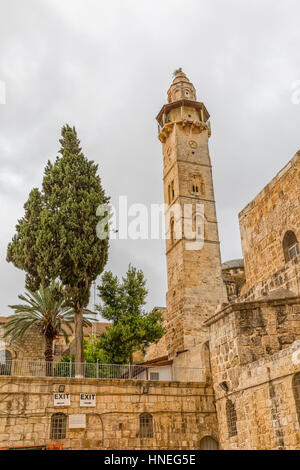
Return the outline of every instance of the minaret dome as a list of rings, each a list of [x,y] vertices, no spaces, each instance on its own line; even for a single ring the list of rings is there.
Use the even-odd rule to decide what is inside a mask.
[[[168,101],[169,103],[184,99],[196,101],[196,91],[193,85],[182,71],[181,68],[174,72],[174,78],[172,83],[168,91]]]

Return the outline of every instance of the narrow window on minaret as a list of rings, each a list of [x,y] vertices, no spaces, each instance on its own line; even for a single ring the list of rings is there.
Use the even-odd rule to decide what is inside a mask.
[[[173,218],[170,222],[170,233],[171,243],[173,246],[174,240],[174,220]]]
[[[171,189],[172,201],[174,199],[175,195],[174,185],[174,181],[172,181],[171,185]]]
[[[171,201],[171,192],[170,183],[168,186],[168,202],[170,205]]]

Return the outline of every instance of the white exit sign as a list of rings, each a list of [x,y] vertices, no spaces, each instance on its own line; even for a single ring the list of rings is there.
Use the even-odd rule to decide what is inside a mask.
[[[54,393],[54,406],[69,406],[70,404],[70,394],[68,393]]]
[[[86,393],[80,393],[80,406],[86,406],[95,407],[96,405],[96,394]]]

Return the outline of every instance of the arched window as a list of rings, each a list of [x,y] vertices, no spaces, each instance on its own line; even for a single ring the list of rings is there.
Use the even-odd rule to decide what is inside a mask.
[[[66,415],[62,413],[57,413],[52,415],[51,419],[50,438],[51,439],[64,439],[66,436]]]
[[[204,185],[203,178],[201,174],[194,174],[190,175],[190,192],[196,195],[204,195]]]
[[[285,260],[286,263],[296,257],[299,253],[299,244],[297,239],[293,231],[287,231],[284,236],[283,241],[283,248]]]
[[[295,374],[293,378],[293,389],[295,402],[297,414],[297,416],[299,424],[300,424],[300,372],[299,372]]]
[[[213,438],[210,436],[206,436],[202,438],[200,442],[200,450],[218,450],[218,441],[217,441]]]
[[[140,424],[139,433],[139,437],[142,438],[152,438],[153,436],[153,419],[151,414],[149,413],[141,413],[139,417],[139,426]]]
[[[236,411],[234,403],[230,400],[227,400],[226,405],[227,424],[228,428],[229,437],[231,437],[237,435],[237,418]]]
[[[1,350],[0,353],[0,375],[11,375],[12,361],[12,355],[10,351],[8,350]]]

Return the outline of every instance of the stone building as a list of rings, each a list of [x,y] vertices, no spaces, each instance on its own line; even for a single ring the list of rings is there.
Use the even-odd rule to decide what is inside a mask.
[[[8,321],[8,317],[0,317],[0,365],[2,364],[8,363],[13,360],[15,361],[32,360],[44,361],[45,341],[43,336],[41,336],[39,332],[32,331],[27,334],[25,339],[12,341],[9,337],[4,337],[4,324]],[[70,332],[68,345],[66,342],[64,335],[60,334],[53,342],[53,358],[55,362],[59,361],[64,354],[74,354],[72,342],[75,334]],[[91,322],[91,326],[85,327],[83,331],[85,339],[86,338],[93,334],[98,337],[111,324],[107,322]]]
[[[133,380],[103,380],[93,381],[89,379],[0,377],[0,447],[47,446],[61,446],[65,449],[197,449],[207,445],[207,437],[210,437],[210,445],[216,445],[218,429],[212,390],[202,383],[152,382]],[[96,396],[94,407],[88,406],[79,399],[81,394],[92,394]],[[67,404],[56,406],[54,400],[54,394],[67,395]]]
[[[222,274],[223,280],[227,290],[227,294],[229,301],[231,301],[239,297],[243,286],[245,282],[245,278],[244,263],[243,259],[235,259],[222,263]]]
[[[224,449],[300,449],[300,429],[299,425],[300,405],[300,297],[270,298],[249,302],[238,302],[230,304],[218,312],[206,322],[210,329],[210,359],[213,379],[219,430],[220,447]]]
[[[142,363],[134,374],[125,374],[119,379],[94,379],[0,376],[0,447],[37,446],[60,446],[67,449],[300,449],[300,259],[299,248],[300,226],[300,151],[239,214],[243,259],[221,262],[211,163],[208,148],[208,141],[211,131],[208,111],[202,102],[197,101],[195,88],[182,71],[178,70],[168,92],[168,104],[163,106],[157,117],[164,164],[164,196],[166,204],[166,248],[168,287],[164,312],[167,334],[156,344],[150,346]],[[32,343],[28,341],[26,353],[18,350],[21,356],[34,356]],[[95,398],[86,402],[81,395]]]
[[[300,232],[300,201],[299,197],[300,187],[300,150],[295,155],[287,164],[273,179],[239,214],[242,248],[244,257],[246,282],[242,290],[242,298],[252,300],[279,288],[284,288],[290,290],[296,295],[300,295],[299,242]]]
[[[205,381],[213,383],[219,431],[220,449],[300,449],[300,276],[299,272],[300,200],[300,150],[292,159],[239,215],[243,260],[232,260],[221,265],[219,251],[211,168],[207,144],[210,133],[209,116],[203,104],[196,101],[195,89],[180,70],[176,75],[168,93],[169,103],[163,107],[157,118],[159,123],[159,137],[163,144],[165,200],[169,206],[166,215],[166,229],[170,234],[166,247],[168,273],[166,357],[175,362],[177,356],[185,366],[198,363],[205,371]],[[204,204],[202,232],[203,246],[198,251],[188,250],[185,234],[177,240],[173,233],[176,221],[167,214],[178,199],[181,204],[187,202]],[[187,357],[188,361],[182,361],[181,356]],[[222,290],[226,285],[227,295]]]
[[[209,328],[209,340],[210,358],[219,428],[220,447],[226,449],[300,449],[300,313],[299,268],[300,258],[298,241],[300,228],[300,151],[293,158],[256,197],[239,214],[240,227],[246,280],[239,297],[230,303],[222,306],[216,312],[206,323]]]

